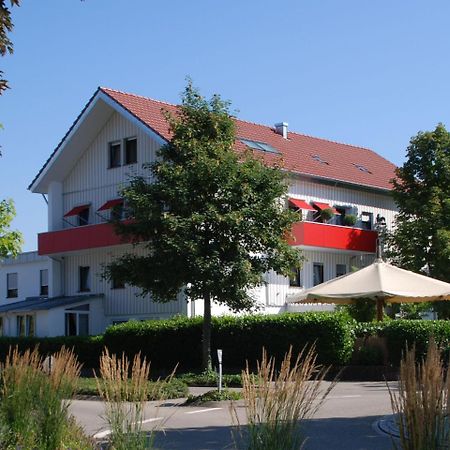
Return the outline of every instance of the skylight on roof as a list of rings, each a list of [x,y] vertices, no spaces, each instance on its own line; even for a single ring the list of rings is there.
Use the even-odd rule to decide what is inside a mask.
[[[353,163],[353,164],[356,168],[362,172],[370,174],[372,173],[369,169],[364,166],[360,164],[357,164]]]
[[[266,143],[242,138],[238,139],[245,145],[253,149],[271,153],[279,153],[275,148],[270,145]]]
[[[322,164],[324,164],[329,165],[329,164],[326,160],[322,159],[319,155],[315,154],[317,155],[311,155],[312,159]]]

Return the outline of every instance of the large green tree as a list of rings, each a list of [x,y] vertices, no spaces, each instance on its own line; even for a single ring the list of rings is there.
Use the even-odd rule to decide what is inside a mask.
[[[130,221],[125,223],[116,222],[117,232],[146,248],[145,257],[131,252],[117,259],[105,269],[106,276],[141,288],[143,294],[151,294],[153,300],[159,302],[173,301],[182,289],[190,299],[204,299],[204,309],[202,359],[204,368],[210,368],[211,301],[226,305],[235,311],[250,310],[256,305],[248,290],[263,283],[263,274],[271,269],[286,276],[293,266],[300,265],[300,254],[286,243],[286,238],[294,221],[298,220],[297,214],[285,209],[281,201],[287,192],[287,181],[279,167],[268,167],[249,150],[238,155],[235,150],[235,124],[229,112],[229,104],[216,95],[209,101],[205,100],[189,82],[182,97],[182,103],[177,114],[165,113],[172,135],[171,141],[160,149],[156,163],[147,165],[150,177],[135,177],[121,192],[128,206]]]
[[[15,215],[15,208],[12,200],[2,200],[0,203],[0,258],[8,256],[16,256],[20,251],[23,240],[20,232],[12,230],[10,228],[11,223]]]
[[[420,132],[412,138],[407,149],[407,158],[403,166],[397,169],[397,177],[394,181],[393,195],[399,209],[399,213],[396,222],[396,228],[389,240],[391,247],[389,255],[397,264],[404,268],[425,274],[444,281],[450,282],[450,134],[443,125],[439,124],[434,131]]]

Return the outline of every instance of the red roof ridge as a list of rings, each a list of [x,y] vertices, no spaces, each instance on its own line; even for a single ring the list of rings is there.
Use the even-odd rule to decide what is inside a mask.
[[[136,94],[123,91],[102,86],[98,88],[103,91],[109,91],[117,93],[134,97],[152,101],[160,104],[174,107],[178,107],[180,105],[178,105],[160,100],[155,99],[147,96],[144,96]]]

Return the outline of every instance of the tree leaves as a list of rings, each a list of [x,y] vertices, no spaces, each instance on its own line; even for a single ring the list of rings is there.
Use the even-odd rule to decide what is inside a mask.
[[[10,255],[15,256],[19,253],[23,242],[22,236],[20,232],[10,230],[10,226],[15,214],[15,208],[12,200],[4,200],[0,202],[0,257],[3,258]]]
[[[188,81],[179,112],[175,115],[165,112],[173,137],[170,143],[161,148],[156,162],[147,166],[154,183],[150,184],[144,177],[135,177],[121,192],[129,208],[130,223],[115,223],[119,233],[138,242],[145,241],[146,255],[128,254],[109,265],[105,275],[141,287],[143,294],[151,293],[153,300],[165,302],[173,300],[182,288],[191,299],[201,298],[208,292],[212,299],[235,310],[248,310],[254,307],[255,301],[249,295],[250,288],[263,284],[263,274],[271,269],[287,275],[292,267],[301,264],[298,252],[286,244],[285,238],[298,216],[282,207],[280,201],[287,193],[287,182],[283,173],[276,167],[268,167],[250,151],[242,155],[235,153],[235,124],[228,111],[229,103],[221,100],[217,95],[207,102]]]

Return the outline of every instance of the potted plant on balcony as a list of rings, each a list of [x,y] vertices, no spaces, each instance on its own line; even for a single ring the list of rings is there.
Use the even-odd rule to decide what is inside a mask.
[[[343,220],[343,224],[346,226],[352,227],[356,225],[357,219],[356,215],[352,214],[348,214],[344,216]]]
[[[331,208],[328,208],[321,210],[320,215],[321,218],[324,223],[328,222],[334,215],[334,213],[332,209]]]

